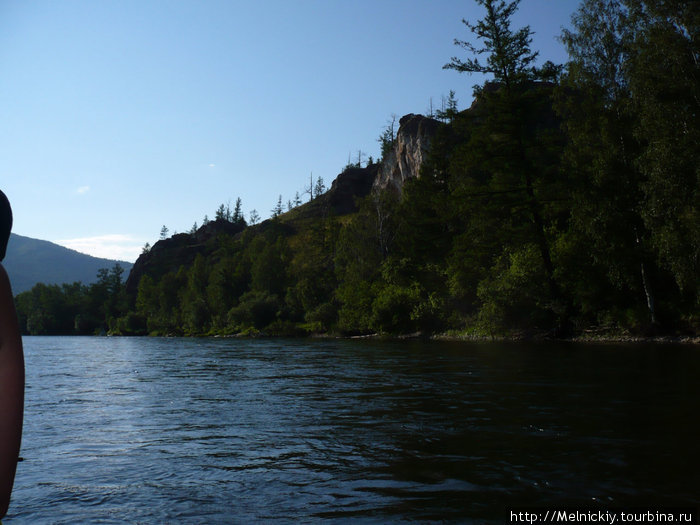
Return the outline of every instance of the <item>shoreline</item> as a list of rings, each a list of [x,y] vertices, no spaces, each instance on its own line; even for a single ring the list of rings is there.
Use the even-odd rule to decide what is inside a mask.
[[[486,336],[456,335],[446,334],[431,337],[431,339],[450,341],[463,341],[486,342],[493,341],[512,342],[543,341],[560,342],[583,343],[622,343],[645,344],[677,344],[700,345],[700,336],[637,336],[625,334],[611,335],[582,335],[560,338],[545,336]]]
[[[609,344],[613,343],[644,344],[663,344],[700,345],[700,336],[689,335],[640,336],[621,333],[593,334],[583,334],[567,337],[554,337],[545,333],[536,333],[501,335],[486,335],[463,333],[448,333],[428,334],[424,333],[394,334],[374,333],[368,334],[346,335],[335,333],[285,334],[272,334],[260,331],[255,333],[247,332],[242,333],[198,334],[121,334],[117,333],[85,334],[22,334],[22,337],[59,337],[63,336],[72,337],[124,337],[205,338],[260,339],[311,339],[344,340],[415,341],[419,340],[428,341],[463,342],[485,343],[494,342],[535,342],[592,343]]]

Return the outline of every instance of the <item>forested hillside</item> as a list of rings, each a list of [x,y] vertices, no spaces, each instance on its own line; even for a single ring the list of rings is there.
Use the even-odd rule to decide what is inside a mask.
[[[444,66],[465,73],[489,73],[493,80],[475,88],[472,107],[460,112],[454,99],[432,119],[405,118],[400,129],[386,128],[380,138],[383,156],[377,164],[348,166],[327,193],[321,185],[307,204],[296,203],[284,214],[280,200],[270,220],[249,226],[241,215],[226,213],[190,233],[159,241],[137,261],[126,286],[116,274],[104,274],[104,297],[72,310],[60,332],[85,332],[76,319],[98,319],[88,327],[126,334],[264,334],[278,335],[454,332],[478,335],[572,335],[599,330],[645,334],[697,334],[700,330],[700,50],[697,39],[700,15],[693,2],[585,0],[561,40],[571,56],[568,64],[538,66],[528,27],[512,31],[509,23],[517,3],[482,0],[486,15],[480,22],[466,23],[470,39],[455,42],[467,51]],[[52,313],[32,299],[34,290],[16,298],[24,331],[44,333],[34,318]],[[51,308],[67,311],[58,300]]]

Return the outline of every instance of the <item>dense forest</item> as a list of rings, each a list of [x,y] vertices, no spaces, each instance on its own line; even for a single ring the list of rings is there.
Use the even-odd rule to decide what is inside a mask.
[[[700,51],[698,40],[700,13],[694,0],[584,0],[560,38],[570,57],[567,64],[539,66],[529,27],[514,30],[509,26],[518,1],[477,0],[485,10],[483,20],[465,23],[471,40],[455,40],[464,56],[452,58],[444,67],[465,73],[488,73],[491,80],[474,88],[474,104],[460,112],[453,97],[435,116],[435,130],[418,178],[372,190],[345,210],[331,206],[322,183],[308,192],[312,200],[302,205],[298,195],[285,213],[280,196],[269,221],[244,220],[239,201],[233,214],[221,207],[214,221],[158,242],[140,257],[126,285],[121,267],[102,270],[95,285],[37,286],[15,298],[23,331],[31,334],[96,333],[174,335],[237,334],[302,335],[316,333],[359,334],[455,333],[481,336],[546,334],[565,337],[590,331],[643,334],[699,334],[700,328]],[[381,134],[382,160],[347,167],[348,176],[372,177],[390,162],[397,137],[392,125]]]

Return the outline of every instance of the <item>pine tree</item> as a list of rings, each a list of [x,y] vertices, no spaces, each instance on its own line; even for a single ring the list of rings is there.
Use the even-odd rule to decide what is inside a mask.
[[[271,212],[273,218],[279,217],[283,212],[282,197],[283,196],[279,195],[277,203]]]
[[[317,197],[325,193],[326,189],[323,179],[319,176],[317,179],[314,189],[314,193],[316,197]]]
[[[491,273],[505,274],[498,266],[498,259],[508,261],[508,253],[527,253],[528,266],[537,265],[541,275],[530,271],[528,279],[542,279],[547,285],[548,297],[528,298],[531,303],[544,305],[556,317],[561,328],[568,324],[569,306],[556,279],[551,244],[552,221],[556,220],[557,211],[548,204],[558,182],[556,146],[561,139],[545,124],[549,119],[547,87],[532,83],[539,77],[532,65],[538,54],[530,49],[532,30],[527,26],[515,31],[510,29],[510,20],[520,1],[476,0],[486,11],[486,17],[475,24],[462,20],[468,29],[482,42],[482,47],[456,39],[455,44],[467,50],[472,55],[464,60],[455,57],[443,67],[466,73],[492,74],[495,81],[488,89],[476,88],[479,118],[474,118],[468,141],[451,161],[454,174],[450,183],[454,194],[455,215],[467,218],[464,224],[465,236],[456,237],[453,260],[457,274],[466,265],[478,268],[492,266]],[[500,287],[497,281],[485,285],[482,301],[494,301],[487,291]],[[531,245],[540,260],[531,260]],[[479,61],[480,54],[487,54],[486,63]],[[464,256],[481,258],[469,263]],[[510,262],[525,260],[515,257]]]
[[[395,125],[397,116],[392,113],[390,120],[388,120],[378,140],[380,144],[381,158],[382,161],[386,161],[393,150],[396,138],[396,132]]]
[[[458,103],[455,94],[455,90],[450,90],[448,98],[446,100],[443,96],[443,105],[442,109],[437,111],[437,118],[445,122],[452,122],[456,116],[458,112]]]
[[[531,65],[539,54],[530,50],[532,32],[528,25],[513,33],[510,28],[510,19],[518,7],[520,0],[516,0],[509,2],[502,0],[476,0],[487,12],[486,17],[475,24],[462,20],[465,25],[478,39],[483,41],[483,47],[477,47],[469,42],[455,39],[454,43],[467,51],[471,56],[464,60],[454,57],[443,68],[457,70],[458,72],[492,74],[496,82],[503,83],[508,91],[513,83],[521,81],[530,77],[532,72]],[[485,64],[479,61],[478,56],[485,53],[489,56]]]
[[[240,197],[236,198],[236,202],[233,214],[232,220],[234,223],[238,223],[244,220],[243,214],[242,211],[242,202]]]

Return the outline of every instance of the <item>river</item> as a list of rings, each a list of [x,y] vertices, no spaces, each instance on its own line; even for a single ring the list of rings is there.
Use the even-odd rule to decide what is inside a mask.
[[[622,506],[700,506],[700,350],[697,346],[534,343],[381,342],[372,340],[266,340],[87,337],[25,337],[27,380],[24,438],[13,498],[5,524],[146,523],[392,523],[410,521],[425,523],[505,523],[511,507],[574,505],[599,508]]]

